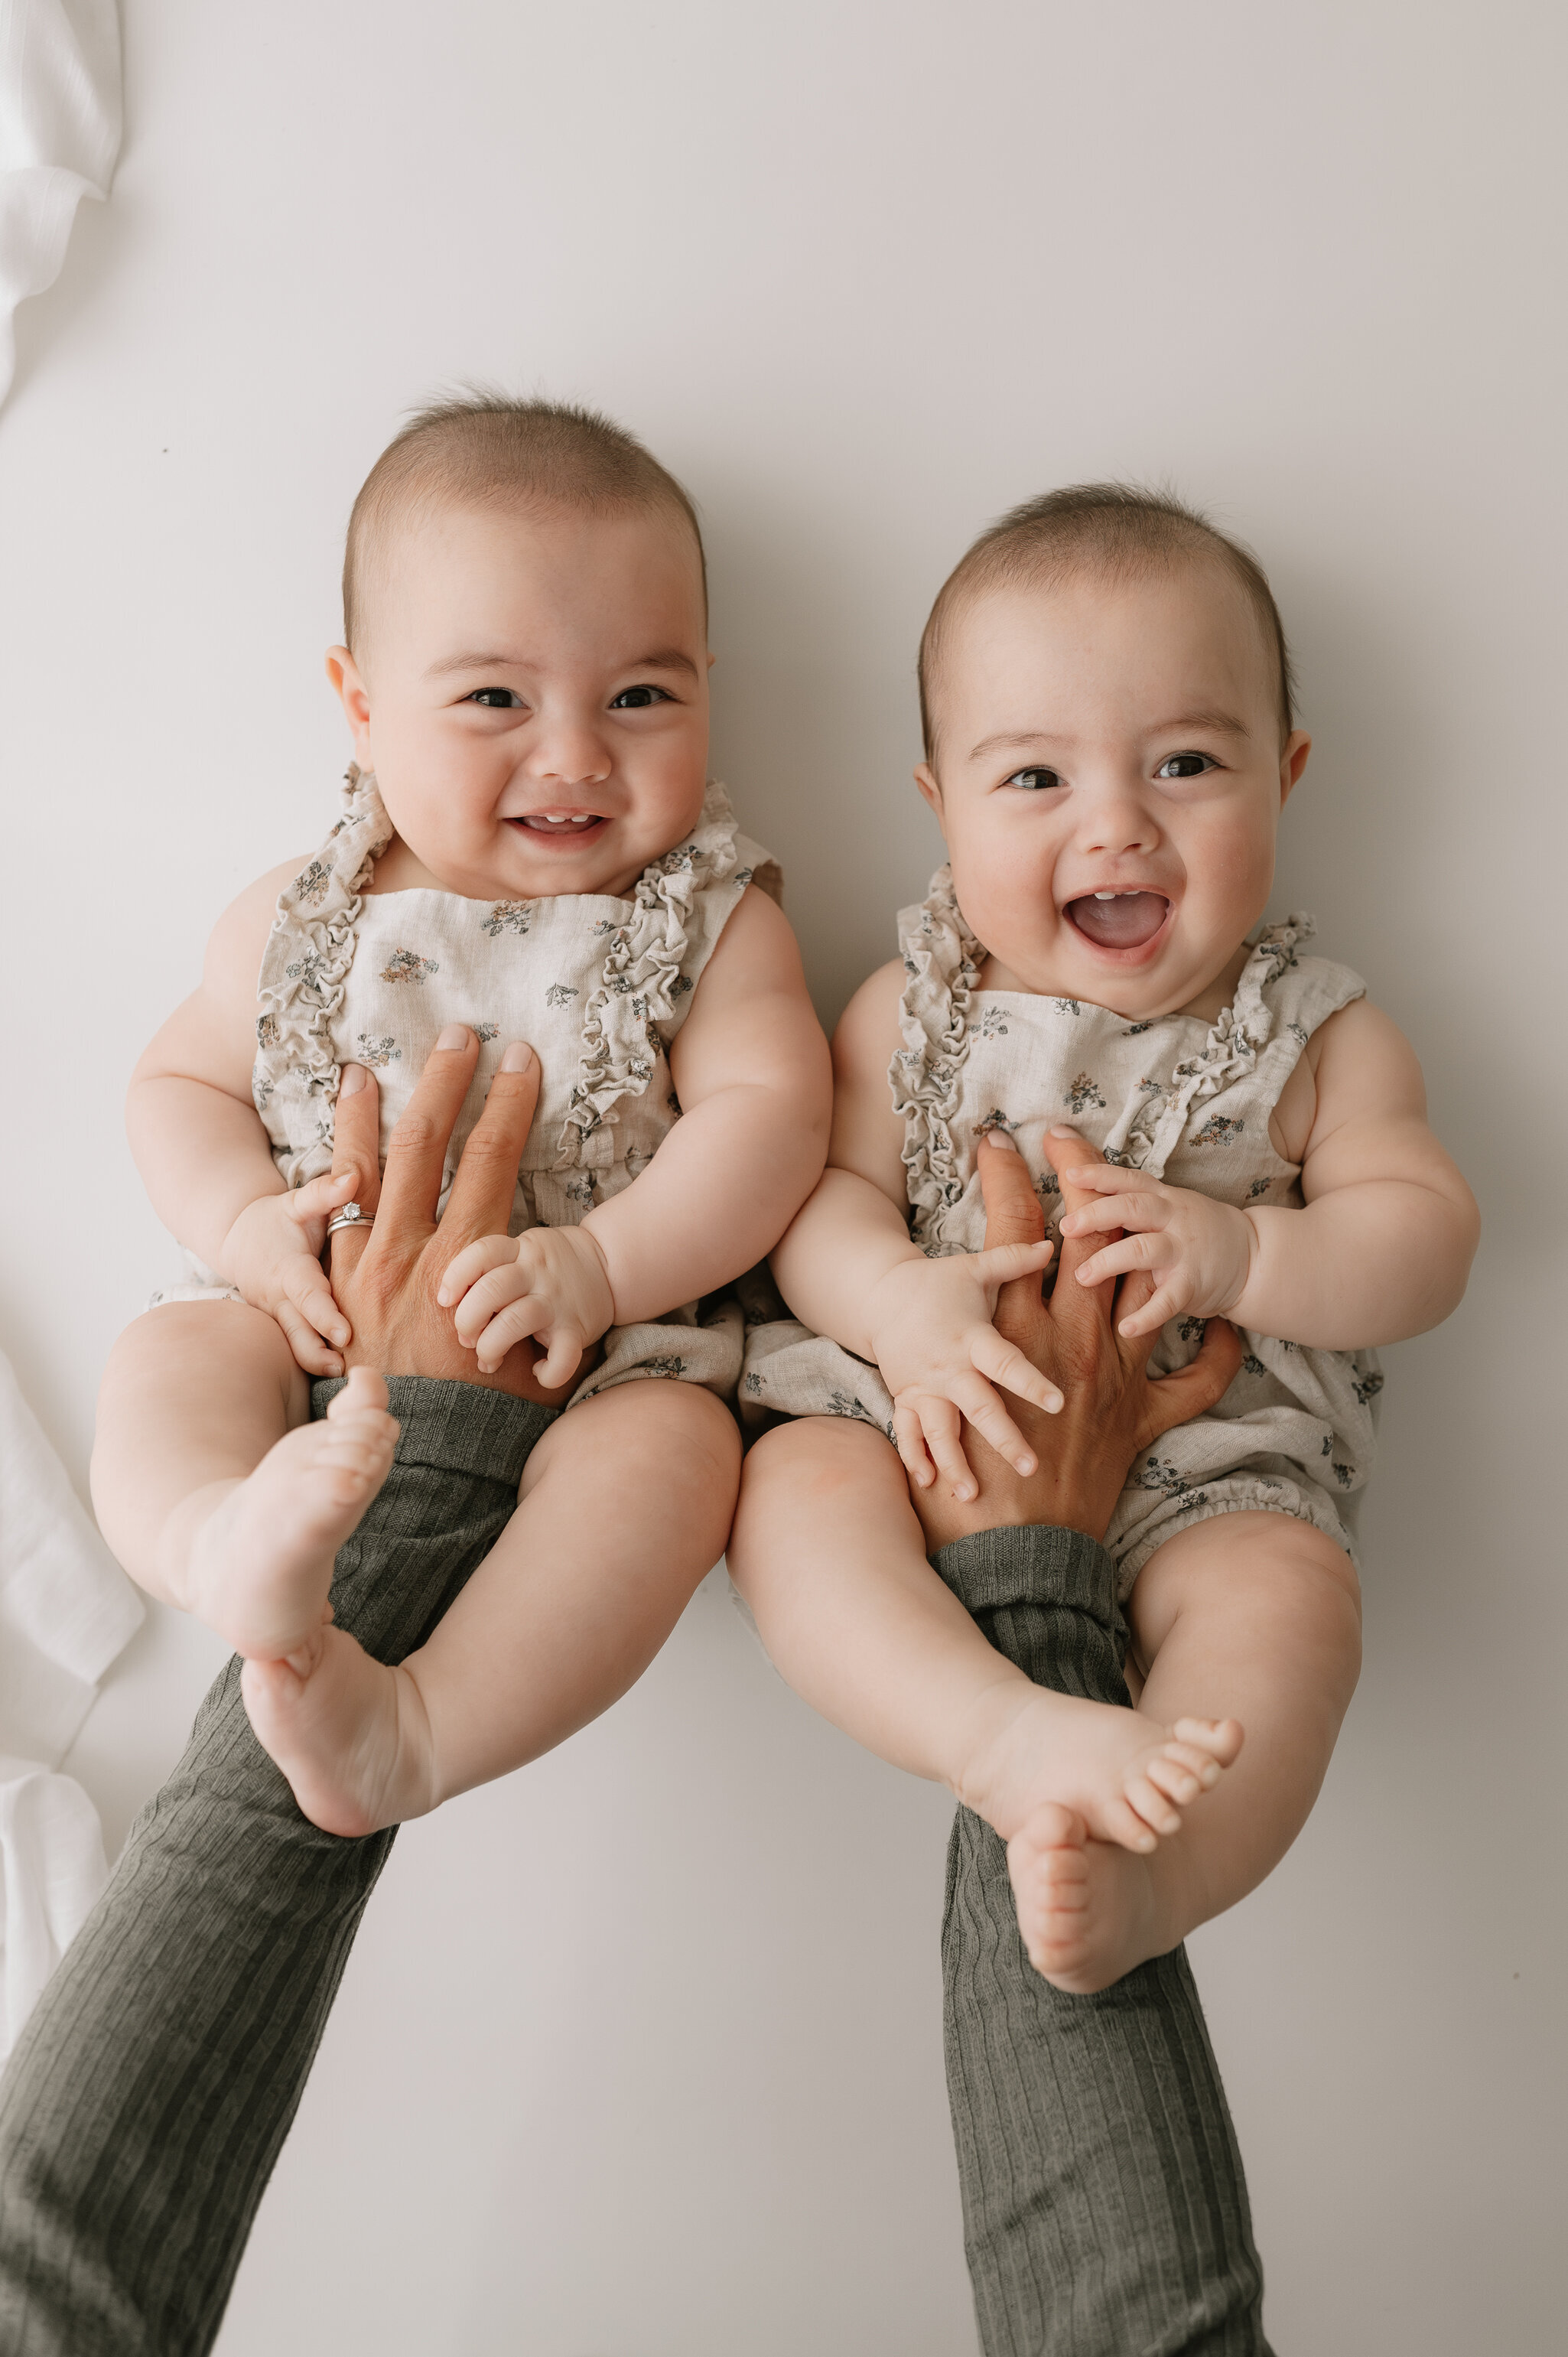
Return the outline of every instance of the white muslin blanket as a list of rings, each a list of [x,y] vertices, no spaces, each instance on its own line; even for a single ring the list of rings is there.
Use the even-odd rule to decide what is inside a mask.
[[[54,1771],[94,1700],[98,1681],[143,1620],[142,1601],[88,1518],[61,1464],[21,1394],[8,1361],[0,1355],[0,2053],[7,2050],[34,1999],[103,1885],[105,1867],[97,1815],[81,1788]]]
[[[0,0],[0,401],[9,388],[15,362],[14,313],[19,301],[49,286],[61,267],[78,201],[85,195],[103,199],[108,193],[122,133],[120,37],[115,0]]]

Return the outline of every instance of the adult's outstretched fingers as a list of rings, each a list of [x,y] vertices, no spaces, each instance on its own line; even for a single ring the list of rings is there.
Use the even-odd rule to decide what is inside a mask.
[[[1058,1323],[1084,1329],[1095,1324],[1109,1331],[1114,1308],[1115,1286],[1085,1287],[1077,1283],[1077,1270],[1094,1250],[1101,1249],[1113,1238],[1103,1233],[1088,1237],[1063,1237],[1058,1265],[1058,1275],[1051,1307]],[[1077,1186],[1073,1174],[1079,1166],[1103,1162],[1090,1143],[1073,1129],[1064,1126],[1048,1129],[1044,1142],[1046,1156],[1057,1171],[1064,1209],[1068,1212],[1101,1200],[1090,1189]]]
[[[977,1155],[986,1219],[984,1247],[1040,1242],[1045,1236],[1045,1218],[1023,1157],[1004,1130],[987,1134]],[[1042,1300],[1043,1271],[1017,1277],[1000,1288],[994,1323],[999,1332],[1026,1349],[1046,1314]]]
[[[442,1220],[442,1234],[454,1252],[476,1238],[506,1232],[512,1212],[520,1163],[536,1108],[542,1076],[538,1058],[529,1043],[515,1040],[507,1047],[480,1115],[464,1147]]]
[[[1029,1244],[1042,1240],[1046,1232],[1044,1212],[1031,1183],[1024,1158],[1004,1131],[987,1132],[977,1157],[986,1217],[985,1249],[1013,1243]]]
[[[435,1226],[448,1145],[477,1064],[479,1042],[467,1024],[450,1024],[441,1032],[389,1143],[379,1211],[384,1232],[416,1236]]]
[[[341,1067],[334,1115],[333,1175],[354,1174],[352,1197],[365,1215],[366,1228],[377,1211],[381,1191],[379,1087],[371,1070],[355,1062]],[[354,1265],[365,1245],[366,1232],[349,1228],[337,1231],[329,1237],[329,1266]]]

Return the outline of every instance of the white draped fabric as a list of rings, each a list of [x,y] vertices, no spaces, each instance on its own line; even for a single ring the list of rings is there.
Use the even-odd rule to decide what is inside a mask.
[[[121,141],[122,121],[120,38],[115,0],[0,0],[0,401],[8,391],[15,364],[14,313],[19,301],[49,286],[61,267],[77,204],[83,196],[106,198]]]
[[[89,1798],[71,1780],[54,1772],[92,1704],[99,1680],[143,1620],[143,1606],[134,1588],[110,1555],[21,1394],[9,1362],[0,1355],[0,2054],[8,2050],[30,2007],[102,1886],[105,1869],[99,1824]]]

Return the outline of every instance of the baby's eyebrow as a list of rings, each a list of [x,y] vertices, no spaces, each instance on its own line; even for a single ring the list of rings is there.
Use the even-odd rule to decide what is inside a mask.
[[[519,666],[515,656],[493,651],[463,651],[440,660],[428,666],[425,675],[432,678],[468,670],[480,671]]]
[[[685,673],[694,679],[699,676],[696,664],[687,653],[678,649],[666,649],[643,655],[623,667],[629,671],[660,669]]]
[[[1149,733],[1161,736],[1189,729],[1246,737],[1250,732],[1238,718],[1220,710],[1185,713],[1160,723]]]
[[[427,667],[425,677],[434,678],[456,673],[524,667],[515,654],[493,651],[464,651],[441,659]],[[684,673],[694,679],[699,676],[696,664],[687,653],[675,648],[649,652],[616,668],[620,671],[661,670]]]

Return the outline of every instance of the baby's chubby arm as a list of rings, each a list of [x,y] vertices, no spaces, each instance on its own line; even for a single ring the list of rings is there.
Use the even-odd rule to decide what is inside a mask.
[[[1297,1133],[1280,1141],[1286,1159],[1301,1159],[1305,1208],[1239,1209],[1125,1169],[1103,1168],[1079,1174],[1105,1200],[1064,1220],[1063,1234],[1122,1228],[1127,1234],[1081,1265],[1079,1280],[1091,1286],[1135,1267],[1155,1273],[1158,1288],[1144,1309],[1122,1323],[1126,1334],[1146,1333],[1174,1316],[1223,1314],[1251,1330],[1313,1347],[1347,1351],[1401,1340],[1442,1322],[1461,1299],[1478,1237],[1479,1214],[1470,1189],[1427,1125],[1424,1084],[1414,1052],[1388,1016],[1363,999],[1338,1011],[1314,1036],[1281,1103],[1280,1116]]]
[[[318,1264],[327,1217],[351,1191],[351,1177],[322,1178],[291,1192],[276,1168],[250,1092],[255,1046],[256,978],[279,891],[300,869],[296,861],[259,879],[220,917],[207,945],[201,985],[165,1023],[135,1067],[127,1096],[126,1125],[132,1150],[156,1211],[177,1239],[253,1304],[277,1318],[301,1366],[313,1374],[338,1374],[350,1331]]]
[[[539,1374],[546,1385],[566,1379],[581,1350],[610,1326],[652,1319],[734,1279],[762,1257],[784,1230],[821,1174],[831,1117],[831,1073],[827,1046],[810,999],[792,929],[770,899],[750,887],[727,921],[671,1049],[671,1070],[682,1111],[645,1171],[575,1228],[529,1230],[521,1238],[489,1237],[459,1255],[447,1274],[439,1299],[456,1308],[456,1330],[488,1372],[526,1335],[548,1344]]]
[[[1049,1411],[1061,1407],[1061,1394],[991,1324],[1002,1284],[1047,1265],[1050,1244],[1018,1245],[929,1260],[909,1235],[901,1123],[891,1108],[886,1070],[898,1040],[898,1005],[905,974],[896,961],[870,977],[845,1010],[833,1040],[834,1110],[829,1165],[813,1194],[771,1257],[775,1275],[789,1305],[804,1322],[878,1365],[895,1401],[895,1436],[908,1473],[924,1489],[940,1473],[961,1499],[977,1494],[959,1436],[963,1415],[1026,1478],[1036,1462],[992,1384],[998,1383]]]

